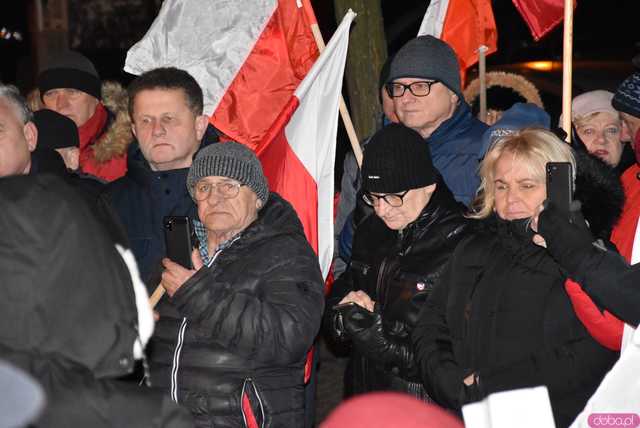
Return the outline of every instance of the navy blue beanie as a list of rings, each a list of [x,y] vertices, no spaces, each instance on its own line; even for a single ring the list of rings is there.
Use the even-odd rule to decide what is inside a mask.
[[[499,138],[505,136],[510,135],[521,129],[529,127],[534,127],[550,129],[550,117],[548,113],[536,105],[531,103],[515,103],[512,107],[505,111],[499,120],[485,131],[482,137],[483,141],[482,151],[481,152],[483,156],[494,142]]]

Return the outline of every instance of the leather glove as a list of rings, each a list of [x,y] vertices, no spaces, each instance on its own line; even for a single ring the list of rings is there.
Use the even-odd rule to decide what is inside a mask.
[[[346,331],[351,338],[353,343],[357,350],[369,358],[380,362],[393,364],[403,369],[409,369],[413,364],[413,356],[409,349],[408,345],[399,344],[388,338],[385,334],[381,315],[376,312],[371,312],[359,306],[355,305],[343,313],[343,324]]]
[[[562,267],[570,272],[575,272],[587,253],[593,250],[593,244],[594,239],[582,215],[580,201],[572,201],[570,209],[569,217],[560,211],[549,201],[545,201],[545,209],[540,213],[538,221],[538,228],[539,234],[546,240],[547,248],[551,255]]]

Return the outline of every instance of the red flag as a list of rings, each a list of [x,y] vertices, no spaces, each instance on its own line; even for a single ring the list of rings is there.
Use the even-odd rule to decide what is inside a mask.
[[[538,41],[559,24],[564,19],[564,0],[513,0],[513,2],[527,24],[535,41]],[[573,3],[575,9],[576,4],[575,0]]]

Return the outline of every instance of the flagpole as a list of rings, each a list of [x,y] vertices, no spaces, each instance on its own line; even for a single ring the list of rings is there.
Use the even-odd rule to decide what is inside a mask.
[[[486,53],[489,47],[482,45],[478,48],[479,76],[480,90],[479,94],[480,104],[480,117],[481,121],[485,122],[487,117],[487,105],[486,82]]]
[[[571,112],[572,90],[572,52],[573,30],[573,0],[564,0],[564,26],[563,49],[563,88],[562,111],[562,121],[561,126],[567,134],[567,142],[571,142]]]
[[[343,96],[340,94],[339,109],[340,113],[348,136],[357,162],[359,168],[361,167],[363,155],[355,129]],[[309,0],[304,0],[298,4],[300,4],[308,15],[311,22],[311,30],[318,48],[319,52],[322,52],[326,46],[315,17],[311,4]]]

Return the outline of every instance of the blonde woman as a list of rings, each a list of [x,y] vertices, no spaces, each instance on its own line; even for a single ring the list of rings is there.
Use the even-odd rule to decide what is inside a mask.
[[[431,397],[442,406],[457,410],[465,403],[481,399],[494,392],[541,385],[548,388],[557,427],[568,426],[583,407],[615,359],[616,354],[597,343],[578,319],[565,288],[566,276],[545,248],[534,243],[531,222],[538,214],[546,197],[545,168],[547,162],[570,162],[576,168],[571,148],[550,132],[539,129],[525,129],[495,141],[480,166],[481,186],[472,217],[478,220],[477,232],[458,245],[440,280],[423,309],[413,335],[413,341],[425,388]]]

